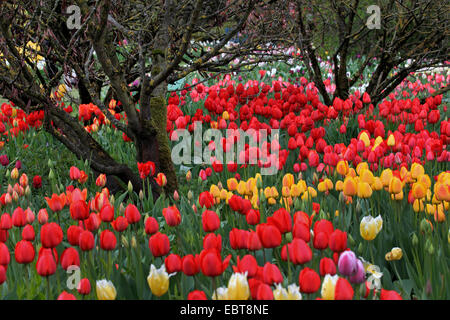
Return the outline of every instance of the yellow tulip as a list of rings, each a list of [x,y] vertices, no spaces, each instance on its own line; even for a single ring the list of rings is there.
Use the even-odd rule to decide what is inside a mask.
[[[361,220],[360,227],[360,233],[363,239],[370,241],[374,239],[376,239],[375,238],[382,228],[383,221],[380,215],[375,218],[371,216],[366,216]]]
[[[237,190],[238,182],[235,178],[231,178],[227,180],[227,186],[228,190],[233,191]]]
[[[289,173],[287,174],[285,174],[282,180],[282,185],[285,186],[289,187],[289,189],[294,182],[294,178],[293,174]]]
[[[225,120],[229,120],[229,113],[226,111],[224,111],[222,115],[222,118]]]
[[[323,300],[334,300],[335,298],[335,287],[339,277],[338,275],[331,276],[330,274],[326,274],[322,283],[321,294]]]
[[[437,182],[434,187],[434,192],[436,196],[436,198],[440,201],[450,201],[450,187],[449,183],[439,182]]]
[[[360,141],[364,141],[363,142],[365,146],[366,147],[370,146],[370,140],[368,134],[366,132],[362,132],[359,138]]]
[[[243,181],[241,180],[238,185],[237,188],[237,192],[242,195],[248,194],[247,193],[247,184]]]
[[[431,186],[431,181],[430,177],[426,174],[422,174],[417,177],[417,182],[419,182],[423,184],[426,189],[430,188]]]
[[[336,170],[340,175],[345,176],[349,171],[349,167],[348,162],[344,160],[340,160],[337,164],[336,166]]]
[[[444,212],[444,208],[443,204],[438,204],[440,205],[436,205],[436,209],[434,215],[435,221],[438,222],[444,222],[446,220],[446,216]]]
[[[380,178],[378,177],[374,177],[374,180],[372,184],[371,183],[371,187],[372,189],[377,191],[382,189],[383,188],[383,184]]]
[[[403,254],[402,249],[398,247],[394,247],[390,252],[385,255],[385,259],[388,261],[394,261],[399,260],[402,258]]]
[[[112,282],[104,279],[105,280],[100,280],[96,281],[96,291],[98,300],[115,300],[117,293],[115,288]]]
[[[19,172],[17,168],[14,168],[11,172],[11,179],[15,180],[18,179],[19,176]]]
[[[299,186],[300,192],[300,193],[304,193],[307,189],[306,181],[304,180],[299,180],[297,184],[298,188]]]
[[[250,296],[250,290],[247,279],[247,274],[237,273],[233,273],[229,280],[227,294],[228,292],[228,299],[233,300],[248,300]]]
[[[283,186],[282,189],[282,196],[285,197],[289,197],[290,195],[290,190],[288,186]]]
[[[394,176],[395,177],[392,177],[389,183],[389,193],[393,194],[397,194],[401,192],[402,192],[403,185],[402,181],[398,178]]]
[[[210,188],[210,192],[214,198],[220,197],[220,191],[217,185],[212,184]]]
[[[388,168],[383,170],[380,176],[380,179],[384,187],[388,187],[391,180],[393,176],[393,173],[391,169]]]
[[[362,182],[366,182],[370,185],[374,182],[374,178],[373,174],[370,170],[366,169],[367,170],[362,170],[360,177],[360,181]]]
[[[317,197],[317,192],[313,187],[309,187],[308,186],[307,191],[311,196],[311,198],[313,198]]]
[[[395,146],[395,138],[393,134],[390,134],[387,140],[387,145],[390,147]]]
[[[426,208],[425,209],[427,210],[425,210],[427,214],[432,215],[430,214],[434,214],[436,209],[434,205],[430,204],[426,204]]]
[[[347,175],[345,176],[348,177],[353,177],[353,178],[357,176],[357,174],[354,168],[349,168],[349,171]]]
[[[301,191],[298,185],[297,184],[293,184],[291,187],[290,191],[290,195],[293,197],[299,197],[301,193]]]
[[[422,200],[416,199],[415,201],[414,199],[413,206],[413,210],[416,212],[420,212],[424,211],[424,204]]]
[[[287,290],[283,288],[281,284],[276,284],[276,288],[273,292],[274,298],[276,300],[301,300],[302,298],[299,287],[295,284],[293,284],[289,285]]]
[[[413,163],[411,166],[411,171],[410,169],[411,175],[411,176],[413,179],[417,179],[419,176],[424,174],[425,172],[425,171],[422,165],[417,163]]]
[[[165,264],[161,264],[163,265],[158,269],[152,264],[150,270],[150,272],[147,278],[147,281],[153,295],[154,295],[159,297],[163,295],[168,291],[169,285],[169,279],[172,275],[176,274],[174,273],[169,275],[166,271],[165,266]]]
[[[372,190],[370,186],[367,182],[359,182],[357,186],[357,196],[360,198],[370,198],[372,194]]]
[[[352,196],[356,195],[357,191],[357,186],[355,181],[354,178],[350,177],[348,177],[344,180],[343,185],[343,191],[344,195],[348,196]]]
[[[422,199],[426,197],[427,188],[420,182],[417,182],[413,184],[411,192],[412,192],[412,197],[415,199]]]
[[[402,190],[400,193],[395,194],[391,194],[391,199],[394,200],[403,200],[404,196],[404,194]]]
[[[362,174],[363,170],[369,170],[369,167],[367,163],[365,162],[361,162],[357,165],[356,170],[357,174],[360,175]]]
[[[343,181],[339,180],[337,181],[336,182],[335,187],[336,191],[342,191],[343,189],[344,184]]]

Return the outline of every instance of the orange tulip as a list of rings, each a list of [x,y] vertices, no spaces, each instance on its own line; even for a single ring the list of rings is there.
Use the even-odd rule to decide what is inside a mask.
[[[347,177],[344,181],[343,187],[343,191],[344,195],[348,196],[352,196],[356,195],[357,191],[357,186],[355,180],[351,177]]]
[[[63,193],[62,192],[59,196],[56,194],[52,194],[52,196],[51,198],[45,197],[46,200],[48,205],[53,212],[57,212],[62,210],[65,205],[66,205],[67,201],[66,195]]]

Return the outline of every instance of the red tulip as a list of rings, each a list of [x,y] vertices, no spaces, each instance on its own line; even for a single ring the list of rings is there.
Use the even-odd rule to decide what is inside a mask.
[[[22,236],[23,240],[32,241],[34,241],[35,237],[35,232],[33,226],[29,224],[27,224],[22,231]]]
[[[264,265],[263,274],[263,278],[265,283],[269,285],[271,285],[275,283],[282,283],[283,281],[283,277],[279,269],[276,265],[269,262],[265,262],[267,263]]]
[[[98,214],[94,213],[91,213],[88,218],[89,219],[84,220],[84,223],[86,227],[86,229],[92,232],[97,230],[98,229],[99,229],[101,222],[102,222]]]
[[[165,263],[166,270],[169,274],[179,272],[182,270],[182,261],[180,256],[172,253],[166,257],[164,261]]]
[[[232,210],[237,212],[241,210],[241,203],[243,199],[240,196],[236,195],[232,195],[228,202],[228,204]]]
[[[37,189],[42,187],[42,178],[38,175],[37,175],[33,177],[33,179],[32,183],[34,188]]]
[[[67,269],[71,266],[80,266],[80,260],[78,251],[76,249],[72,247],[67,247],[69,248],[65,249],[61,255],[61,265],[64,270],[69,270]]]
[[[39,224],[43,225],[44,224],[48,222],[48,214],[46,209],[44,208],[42,209],[40,209],[38,213],[38,220]]]
[[[88,278],[85,278],[81,279],[78,285],[77,290],[80,294],[85,295],[86,295],[90,294],[91,290],[91,286],[90,282]]]
[[[128,221],[125,217],[121,216],[119,216],[113,221],[112,225],[115,231],[120,232],[122,232],[127,229],[128,225]]]
[[[72,166],[69,171],[69,175],[71,180],[75,181],[79,179],[80,179],[81,175],[81,171],[77,168],[78,167]]]
[[[88,218],[89,216],[89,210],[88,206],[85,201],[81,200],[75,200],[77,201],[73,201],[70,205],[70,212],[72,219],[77,220],[84,220]]]
[[[6,274],[6,268],[2,265],[0,265],[0,285],[4,283],[6,280],[7,279]]]
[[[188,276],[192,276],[197,274],[200,270],[200,266],[199,255],[196,255],[195,257],[191,254],[187,255],[182,258],[182,272]]]
[[[323,278],[326,274],[330,274],[332,276],[336,274],[336,266],[333,260],[334,259],[332,259],[325,257],[320,260],[320,263],[319,268],[320,274]]]
[[[346,278],[339,278],[336,283],[335,290],[335,300],[351,300],[353,299],[354,291],[351,285]]]
[[[326,249],[328,246],[328,234],[324,232],[314,233],[313,245],[315,249],[322,250]]]
[[[157,232],[159,228],[159,226],[157,220],[153,217],[148,217],[145,221],[145,230],[146,234],[151,235]]]
[[[262,283],[258,285],[258,287],[256,297],[257,300],[272,300],[274,299],[273,292],[270,286],[264,283]]]
[[[79,245],[79,241],[80,235],[83,230],[81,227],[74,225],[73,225],[69,227],[67,231],[67,239],[69,243],[73,246],[77,246]]]
[[[281,243],[282,237],[279,229],[275,226],[267,223],[265,223],[257,225],[256,229],[256,233],[257,233],[263,247],[266,248],[273,248],[278,247]]]
[[[32,243],[26,240],[22,240],[16,243],[15,252],[14,254],[16,262],[20,264],[26,264],[30,263],[34,260],[35,256],[35,250]]]
[[[168,225],[174,227],[174,226],[178,226],[181,222],[181,216],[180,212],[176,206],[170,206],[166,208],[163,208],[162,212],[167,224]]]
[[[209,210],[205,210],[202,215],[202,220],[203,230],[206,232],[213,232],[220,228],[220,221],[219,217],[216,212]]]
[[[19,207],[15,209],[12,216],[12,224],[16,227],[22,227],[26,225],[27,224],[25,211],[20,207]]]
[[[381,289],[380,296],[380,300],[403,300],[401,295],[395,291],[393,290],[389,290]]]
[[[37,273],[41,276],[47,276],[45,277],[52,275],[56,272],[56,263],[55,259],[51,253],[50,252],[52,251],[45,250],[38,258],[36,266]]]
[[[256,225],[260,223],[260,214],[259,210],[252,209],[248,211],[246,215],[246,220],[249,225]]]
[[[200,290],[194,290],[188,294],[187,300],[207,300],[207,298],[205,292]]]
[[[199,203],[200,207],[204,207],[208,209],[214,205],[214,199],[212,195],[209,191],[205,191],[199,194]]]
[[[277,210],[276,210],[272,216],[267,218],[267,223],[276,226],[282,234],[289,232],[292,230],[292,224],[291,217],[289,213],[286,209],[282,208]]]
[[[337,229],[330,235],[329,240],[329,246],[332,251],[336,252],[340,252],[344,251],[347,247],[347,233],[342,231],[338,229]]]
[[[170,244],[168,236],[159,232],[156,233],[150,237],[149,242],[149,248],[151,252],[154,257],[159,257],[167,255],[170,250]]]
[[[313,293],[320,289],[320,278],[318,274],[312,269],[306,267],[300,272],[299,277],[299,283],[300,289],[302,293]]]
[[[8,248],[5,244],[6,243],[0,242],[0,265],[4,265],[5,266],[9,264],[10,262],[10,254]]]
[[[74,295],[69,293],[65,291],[64,291],[58,296],[57,300],[77,300],[75,296]]]
[[[62,242],[63,238],[63,233],[61,228],[57,223],[51,222],[53,223],[48,223],[42,226],[40,231],[41,235],[41,242],[44,248],[53,248],[57,246]]]
[[[79,241],[79,246],[82,251],[89,251],[93,249],[95,245],[95,239],[93,233],[87,230],[80,232]]]
[[[52,194],[52,198],[45,197],[46,200],[48,205],[53,212],[57,212],[62,210],[66,203],[67,199],[66,200],[66,195],[63,193],[58,196],[57,194]]]
[[[114,211],[114,207],[109,204],[105,204],[100,211],[99,215],[100,219],[104,222],[111,222],[114,220],[114,216],[115,212]]]
[[[229,237],[230,245],[234,250],[239,249],[247,249],[248,231],[235,228],[233,228],[229,233]]]
[[[140,220],[141,216],[139,211],[137,207],[136,206],[132,204],[128,204],[128,205],[125,210],[125,216],[129,224],[133,224],[136,223]]]
[[[12,228],[12,221],[11,216],[7,213],[3,213],[0,219],[0,229],[4,230],[8,230]]]
[[[209,249],[203,250],[200,254],[200,266],[201,270],[204,275],[213,277],[221,275],[228,266],[229,262],[231,258],[231,255],[229,255],[222,261],[220,254],[220,252],[215,249]]]
[[[310,248],[306,242],[302,239],[296,238],[292,242],[284,246],[282,250],[281,255],[283,261],[287,261],[287,257],[293,264],[303,264],[309,262],[312,258],[312,252]],[[287,252],[286,252],[286,247],[287,245]],[[286,255],[289,254],[289,257]]]
[[[116,235],[115,237],[114,233],[108,230],[103,230],[100,235],[100,246],[103,250],[108,251],[114,250],[116,248],[117,242]]]
[[[238,255],[236,266],[233,266],[233,271],[236,273],[243,273],[247,272],[248,279],[252,277],[257,273],[258,269],[257,261],[256,261],[255,257],[249,254],[246,254],[241,260],[239,256]]]
[[[203,240],[203,249],[216,249],[220,252],[222,248],[222,239],[220,234],[218,235],[213,234],[215,233],[210,233],[206,235],[205,236]]]
[[[262,244],[258,235],[255,231],[251,230],[253,231],[248,232],[247,240],[246,246],[242,249],[246,249],[246,248],[251,251],[254,251],[259,250],[262,248]]]
[[[309,228],[303,223],[295,223],[293,229],[292,234],[294,238],[298,238],[304,240],[305,242],[309,242],[310,241],[311,233]]]

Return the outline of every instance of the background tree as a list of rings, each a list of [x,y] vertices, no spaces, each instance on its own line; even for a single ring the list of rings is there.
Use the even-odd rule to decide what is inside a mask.
[[[347,0],[313,1],[296,0],[297,20],[296,39],[309,73],[310,79],[315,81],[326,105],[331,105],[334,98],[347,99],[351,87],[359,83],[366,68],[376,59],[377,66],[370,79],[363,79],[367,84],[366,91],[371,97],[374,105],[384,98],[412,72],[427,67],[442,65],[444,61],[449,60],[449,3],[444,1],[424,0],[399,0],[379,1]],[[328,94],[323,83],[325,76],[320,69],[319,57],[325,51],[329,52],[333,63],[333,76],[336,87],[333,97]],[[380,9],[380,29],[370,28],[366,25],[369,18],[374,12],[367,13],[367,8],[372,5],[378,5]],[[349,67],[350,58],[354,58],[356,54],[362,54],[357,70],[351,73]]]
[[[52,1],[14,0],[1,5],[1,30],[0,48],[3,58],[0,62],[0,94],[26,111],[45,110],[44,128],[81,159],[89,161],[93,170],[98,173],[107,173],[109,182],[117,182],[116,177],[126,184],[131,181],[135,190],[140,190],[142,185],[139,175],[126,164],[119,162],[101,146],[76,118],[65,112],[51,96],[52,90],[65,79],[72,86],[78,90],[79,96],[77,103],[93,103],[99,107],[109,121],[133,141],[136,149],[136,162],[154,161],[157,171],[165,173],[168,181],[166,192],[171,193],[178,188],[166,130],[166,101],[168,84],[172,84],[195,71],[210,73],[238,71],[247,66],[255,66],[260,62],[283,58],[282,54],[267,56],[271,48],[259,46],[272,41],[272,35],[282,39],[288,37],[288,33],[278,28],[277,21],[285,20],[284,11],[273,11],[273,1],[248,0],[181,0],[122,1],[106,0]],[[66,8],[74,3],[79,7],[81,15],[80,27],[70,30],[66,21],[71,18]],[[126,122],[118,121],[108,109],[111,98],[120,101],[120,109],[126,114]],[[45,66],[42,72],[38,67],[38,59],[32,59],[38,55],[45,58]],[[158,196],[160,191],[154,180],[150,179],[154,196]],[[230,46],[229,41],[239,35],[245,34],[236,45]],[[229,63],[237,58],[248,60],[230,68]],[[207,51],[204,41],[211,41],[211,46]]]

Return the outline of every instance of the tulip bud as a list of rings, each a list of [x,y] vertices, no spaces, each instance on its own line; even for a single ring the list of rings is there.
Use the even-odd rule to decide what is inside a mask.
[[[49,158],[48,163],[48,167],[51,168],[53,167],[53,163]]]
[[[115,203],[115,199],[114,195],[111,195],[110,198],[110,203],[113,204]]]
[[[349,246],[353,247],[355,245],[355,241],[351,235],[352,234],[348,234],[347,237]]]
[[[132,248],[136,248],[137,246],[137,242],[135,237],[134,235],[131,239],[131,246]]]
[[[429,222],[425,219],[423,219],[420,224],[420,231],[423,233],[427,234],[431,233],[432,229],[431,231],[431,226]]]
[[[11,179],[15,180],[18,179],[19,176],[19,172],[17,168],[14,168],[11,172]]]
[[[175,201],[179,201],[180,197],[177,191],[178,190],[175,190],[173,196],[173,197]]]
[[[412,237],[412,244],[415,248],[419,243],[419,240],[416,234],[414,233]]]
[[[296,198],[294,202],[294,208],[296,211],[301,210],[301,201],[298,199],[300,198]]]
[[[6,172],[5,176],[8,177],[9,177],[11,173],[9,169],[6,171]]]
[[[139,193],[139,198],[142,202],[144,198],[144,194],[142,190],[140,190]]]
[[[29,196],[31,194],[31,190],[29,186],[26,186],[24,194],[27,196]]]
[[[15,191],[13,191],[12,197],[13,201],[17,202],[19,200],[19,196],[17,192]]]
[[[55,175],[51,167],[49,174],[49,176],[48,176],[50,180],[53,180],[55,177]]]
[[[186,173],[186,180],[189,181],[191,180],[192,176],[192,174],[190,170]]]
[[[132,193],[133,191],[133,186],[130,180],[128,183],[128,193]]]
[[[121,215],[123,215],[125,211],[125,208],[122,202],[119,207],[119,211]]]
[[[450,245],[450,229],[449,227],[448,238],[448,242]]]
[[[127,239],[124,235],[122,235],[121,240],[123,247],[127,248],[129,247],[129,243]]]
[[[430,241],[430,243],[427,249],[428,254],[433,255],[434,251],[434,247],[432,243]]]
[[[361,214],[362,210],[361,204],[359,200],[358,199],[356,206],[356,212],[358,216]]]
[[[193,198],[193,192],[190,190],[189,190],[187,195],[188,199],[188,200],[192,200]]]
[[[360,243],[357,250],[358,250],[358,254],[360,254],[360,256],[363,252],[363,247],[362,243]]]

